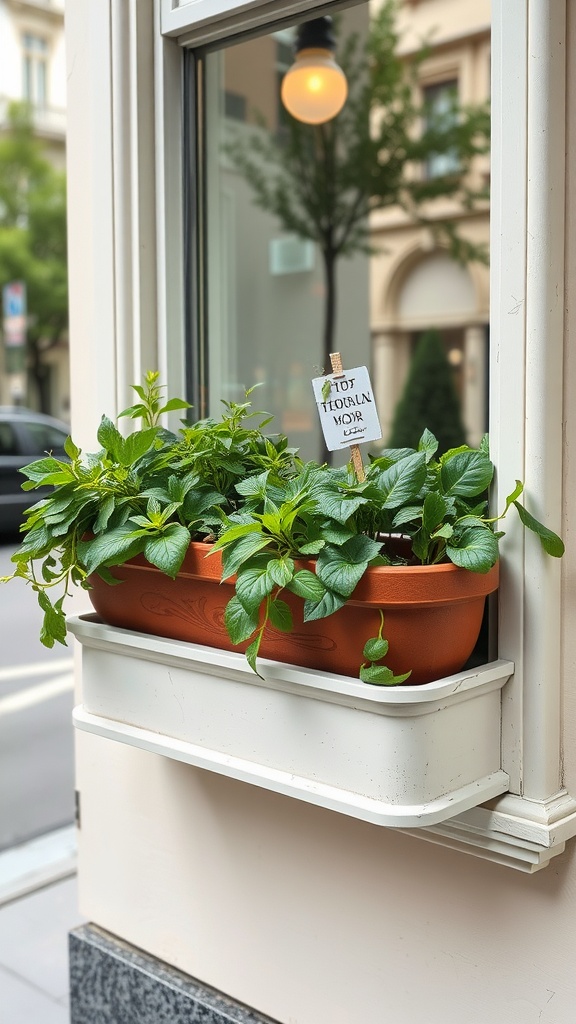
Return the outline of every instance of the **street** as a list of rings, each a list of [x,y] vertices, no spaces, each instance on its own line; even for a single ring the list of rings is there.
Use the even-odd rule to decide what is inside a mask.
[[[72,648],[57,645],[51,651],[42,646],[38,638],[41,616],[34,593],[23,581],[15,580],[0,587],[0,851],[70,823],[74,819],[73,733],[71,718],[73,698]],[[0,576],[11,573],[10,557],[17,544],[3,539],[0,549]]]

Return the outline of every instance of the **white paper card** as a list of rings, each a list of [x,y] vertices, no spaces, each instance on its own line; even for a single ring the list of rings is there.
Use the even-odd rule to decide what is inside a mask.
[[[342,375],[333,373],[312,380],[315,398],[326,445],[329,451],[335,451],[351,445],[380,439],[382,434],[367,366],[362,366],[343,371]]]

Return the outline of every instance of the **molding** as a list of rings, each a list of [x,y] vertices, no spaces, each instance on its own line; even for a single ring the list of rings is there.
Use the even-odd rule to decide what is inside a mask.
[[[222,39],[248,32],[266,31],[267,27],[293,21],[301,15],[310,16],[314,11],[318,15],[340,8],[352,7],[366,0],[161,0],[161,30],[163,35],[178,37],[181,45],[206,45]]]
[[[46,0],[7,0],[7,6],[11,7],[17,16],[26,15],[32,15],[40,20],[44,20],[51,23],[51,31],[53,32],[56,26],[62,28],[64,24],[64,7],[59,8],[54,6]]]
[[[74,709],[73,720],[76,728],[109,740],[113,740],[206,770],[289,797],[384,827],[411,826],[416,829],[422,827],[421,823],[442,821],[452,814],[455,808],[465,808],[475,805],[477,801],[505,791],[509,780],[504,772],[498,771],[460,787],[449,794],[424,804],[398,806],[308,779],[293,773],[280,770],[158,734],[154,732],[91,714],[81,706]]]
[[[540,802],[509,794],[492,801],[487,807],[477,808],[467,813],[463,820],[470,825],[536,844],[547,849],[551,849],[565,842],[576,835],[576,800],[564,789],[549,800]]]
[[[454,818],[440,825],[418,830],[403,830],[408,834],[432,843],[513,869],[532,874],[548,866],[551,859],[564,851],[564,842],[553,848],[546,848],[532,842],[504,835],[495,830],[476,828],[467,824],[464,820]]]

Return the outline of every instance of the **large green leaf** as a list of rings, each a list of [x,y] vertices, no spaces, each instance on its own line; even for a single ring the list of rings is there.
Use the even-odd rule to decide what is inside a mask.
[[[236,584],[236,594],[245,610],[251,614],[257,611],[261,603],[272,591],[274,587],[274,582],[270,576],[265,565],[257,568],[243,568],[238,574]]]
[[[298,596],[308,600],[317,602],[321,600],[325,593],[326,589],[324,585],[314,573],[308,570],[298,570],[288,585],[288,589]]]
[[[190,544],[190,532],[183,526],[173,522],[158,535],[149,537],[145,542],[144,554],[148,561],[172,578],[177,575]]]
[[[486,528],[478,528],[472,527],[465,529],[458,533],[446,547],[446,552],[451,561],[456,565],[469,570],[480,573],[486,573],[496,562],[498,558],[498,541],[492,531]],[[454,542],[457,536],[457,543]]]
[[[98,536],[90,540],[78,542],[78,556],[80,561],[84,566],[88,575],[101,565],[111,565],[120,564],[143,550],[144,541],[140,538],[134,538],[133,531],[130,526],[123,526]]]
[[[534,532],[540,539],[542,546],[547,553],[554,557],[562,557],[565,550],[564,544],[560,537],[541,523],[530,514],[519,502],[514,500],[513,504],[516,508],[524,526]]]
[[[280,599],[276,598],[270,602],[268,611],[270,622],[275,628],[283,632],[288,633],[292,632],[293,624],[292,613],[288,604]]]
[[[357,556],[353,551],[349,551],[348,547],[351,542],[339,547],[328,545],[318,555],[316,571],[319,578],[329,590],[334,591],[344,597],[349,597],[364,574],[368,566],[368,562],[373,555],[367,557]]]
[[[381,473],[377,481],[382,497],[383,508],[393,509],[412,501],[416,498],[426,479],[426,457],[424,452],[419,452],[408,456],[391,465]]]
[[[222,555],[223,570],[222,579],[223,581],[237,573],[243,564],[259,551],[265,548],[271,543],[271,539],[264,536],[259,532],[242,537],[232,545],[223,549]]]
[[[320,619],[331,615],[345,604],[346,598],[327,590],[320,600],[306,600],[304,607],[304,621],[310,621]]]
[[[441,523],[446,513],[447,507],[445,499],[437,492],[430,492],[426,497],[424,501],[422,525],[424,530],[430,535],[434,532]]]
[[[443,462],[441,466],[440,477],[442,489],[446,494],[467,497],[478,495],[490,485],[493,474],[493,466],[487,455],[481,451],[471,450],[458,452],[450,458]]]
[[[425,428],[418,444],[418,451],[424,452],[426,457],[426,463],[430,462],[433,457],[437,452],[439,445],[438,441],[428,428]]]
[[[325,488],[319,488],[313,493],[319,510],[322,514],[334,519],[341,524],[345,524],[352,515],[362,506],[366,503],[366,499],[359,495],[349,495],[335,488],[329,487]]]
[[[246,611],[237,596],[233,596],[226,606],[224,618],[226,629],[233,644],[239,644],[253,635],[258,625],[258,618],[257,614],[251,614]]]
[[[108,417],[103,416],[97,432],[97,437],[99,442],[102,446],[118,463],[121,459],[124,443],[124,439],[112,421]]]
[[[396,675],[387,666],[374,665],[369,666],[362,666],[359,674],[362,681],[368,683],[378,685],[395,686],[400,685],[408,679],[411,674],[411,670],[404,674]]]
[[[277,585],[284,588],[290,581],[294,574],[294,563],[292,559],[288,557],[273,559],[268,563],[267,570],[270,579]]]
[[[157,432],[157,428],[153,427],[145,430],[134,432],[124,439],[120,451],[119,461],[125,466],[131,466],[147,452],[153,445]]]

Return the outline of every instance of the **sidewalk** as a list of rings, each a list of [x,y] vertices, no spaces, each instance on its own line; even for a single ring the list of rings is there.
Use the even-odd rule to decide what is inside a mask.
[[[70,830],[61,830],[58,834],[38,840],[0,855],[0,894],[5,901],[0,904],[0,1024],[69,1024],[67,932],[84,921],[78,912],[75,860],[70,854]],[[20,878],[15,877],[15,866],[19,863],[21,869]],[[54,857],[57,845],[62,854],[59,861]]]

